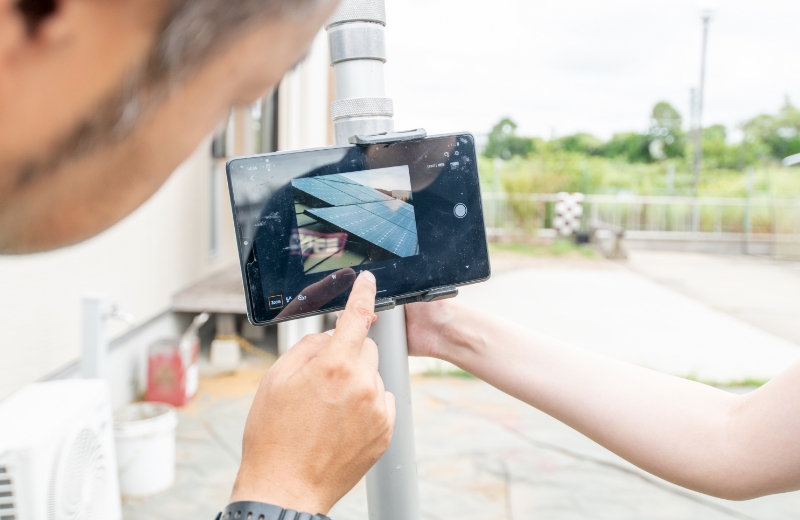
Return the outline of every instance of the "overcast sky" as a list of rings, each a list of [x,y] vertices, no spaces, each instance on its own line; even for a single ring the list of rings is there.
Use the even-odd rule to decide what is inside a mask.
[[[701,41],[700,1],[690,0],[387,0],[387,40],[389,61],[386,66],[387,94],[395,100],[396,129],[424,127],[431,133],[467,130],[478,134],[485,133],[503,116],[511,116],[519,125],[521,134],[547,137],[585,131],[606,138],[619,131],[641,131],[647,128],[651,107],[662,99],[674,104],[688,123],[690,88],[698,84]],[[758,113],[777,111],[787,94],[800,105],[800,0],[722,0],[718,5],[710,30],[704,123],[734,126]]]
[[[389,191],[396,190],[411,190],[409,169],[408,166],[399,166],[395,167],[391,167],[341,174],[342,176],[359,183],[373,188],[382,189]]]

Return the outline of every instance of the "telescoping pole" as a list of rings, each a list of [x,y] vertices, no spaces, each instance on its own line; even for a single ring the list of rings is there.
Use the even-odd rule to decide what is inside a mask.
[[[331,58],[335,78],[336,100],[330,105],[336,144],[347,144],[351,136],[376,134],[394,131],[392,100],[385,97],[384,72],[386,53],[384,29],[386,21],[384,0],[343,0],[326,25],[329,38]],[[392,440],[388,449],[367,475],[369,518],[373,520],[419,520],[419,501],[404,308],[401,306],[381,313],[370,334],[379,347],[379,371],[387,390],[393,393],[396,399],[397,417]]]

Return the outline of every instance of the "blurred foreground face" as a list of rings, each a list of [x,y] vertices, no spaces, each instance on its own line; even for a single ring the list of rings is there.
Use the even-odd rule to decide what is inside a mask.
[[[309,44],[335,5],[333,0],[0,0],[0,253],[33,252],[65,246],[93,236],[127,216],[158,189],[177,165],[227,116],[232,104],[252,102],[277,82],[307,51]]]

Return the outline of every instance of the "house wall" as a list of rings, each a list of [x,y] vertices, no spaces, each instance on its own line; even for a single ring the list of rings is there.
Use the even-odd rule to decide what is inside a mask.
[[[306,59],[285,75],[279,88],[278,145],[280,150],[291,150],[320,147],[332,144],[331,122],[329,109],[330,97],[330,70],[327,34],[322,30],[315,39]],[[278,325],[278,350],[281,355],[306,334],[323,332],[325,325],[323,315],[290,321]]]
[[[280,150],[290,150],[319,147],[333,144],[330,129],[332,125],[330,118],[329,106],[331,93],[329,89],[330,71],[327,34],[322,30],[316,37],[306,58],[284,76],[279,88],[278,144]]]

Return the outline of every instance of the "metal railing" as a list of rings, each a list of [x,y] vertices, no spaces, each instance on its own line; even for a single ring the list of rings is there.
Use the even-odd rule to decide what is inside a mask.
[[[601,222],[623,229],[628,240],[675,241],[719,241],[774,244],[767,251],[762,248],[759,253],[779,255],[777,244],[800,244],[800,199],[744,198],[613,195],[590,195],[584,199],[584,224],[587,229],[589,222]],[[486,225],[490,238],[511,237],[554,236],[552,224],[555,213],[556,194],[522,194],[489,192],[483,194]],[[791,248],[800,254],[800,246]]]

